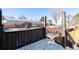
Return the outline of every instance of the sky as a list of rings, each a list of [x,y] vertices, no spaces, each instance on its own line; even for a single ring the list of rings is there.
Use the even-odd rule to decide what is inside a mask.
[[[63,10],[67,12],[66,13],[74,16],[75,14],[79,13],[79,8],[66,8]]]
[[[50,10],[50,8],[3,8],[2,10],[2,14],[5,16],[19,16],[23,15],[27,17],[29,19],[35,20],[41,18],[41,16],[47,16],[49,19],[51,15]],[[74,15],[79,12],[79,8],[65,8],[61,10],[65,11],[67,14]]]
[[[30,19],[31,19],[35,20],[40,18],[42,16],[48,16],[49,18],[50,13],[48,8],[5,8],[3,9],[2,10],[2,14],[5,16],[18,16],[23,15]]]

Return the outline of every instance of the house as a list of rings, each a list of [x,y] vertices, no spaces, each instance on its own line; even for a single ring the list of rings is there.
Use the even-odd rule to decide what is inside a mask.
[[[56,20],[53,18],[51,18],[47,20],[48,27],[49,26],[55,26],[56,24]]]
[[[62,18],[60,17],[57,21],[57,22],[56,26],[59,27],[63,26],[62,25]]]

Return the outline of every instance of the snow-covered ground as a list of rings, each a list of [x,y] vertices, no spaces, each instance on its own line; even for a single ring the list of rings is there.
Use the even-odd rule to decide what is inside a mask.
[[[47,39],[43,39],[41,40],[36,42],[29,45],[27,45],[23,47],[16,49],[17,50],[65,50],[62,46],[56,43],[51,41],[50,39],[46,38]],[[70,50],[72,49],[68,47],[65,49]]]

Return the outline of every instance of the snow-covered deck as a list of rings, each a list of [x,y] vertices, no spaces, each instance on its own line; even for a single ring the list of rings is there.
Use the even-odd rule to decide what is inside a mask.
[[[64,49],[61,45],[57,44],[57,43],[53,42],[54,40],[53,39],[55,36],[58,36],[58,34],[55,33],[48,33],[48,34],[46,34],[47,37],[49,37],[17,49],[15,50],[79,50],[79,48],[74,46],[74,49],[70,48],[70,47],[67,47]],[[48,39],[48,38],[50,38]]]
[[[47,38],[42,40],[41,40],[37,42],[33,43],[29,45],[27,45],[23,47],[16,49],[17,50],[65,50],[62,46],[56,43],[51,41],[51,40]],[[67,50],[71,50],[71,48],[67,47]]]

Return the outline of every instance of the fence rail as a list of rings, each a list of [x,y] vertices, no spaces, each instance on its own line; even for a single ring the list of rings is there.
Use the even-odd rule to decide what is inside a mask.
[[[66,46],[68,46],[72,48],[74,48],[75,41],[74,40],[67,29],[66,30]]]

